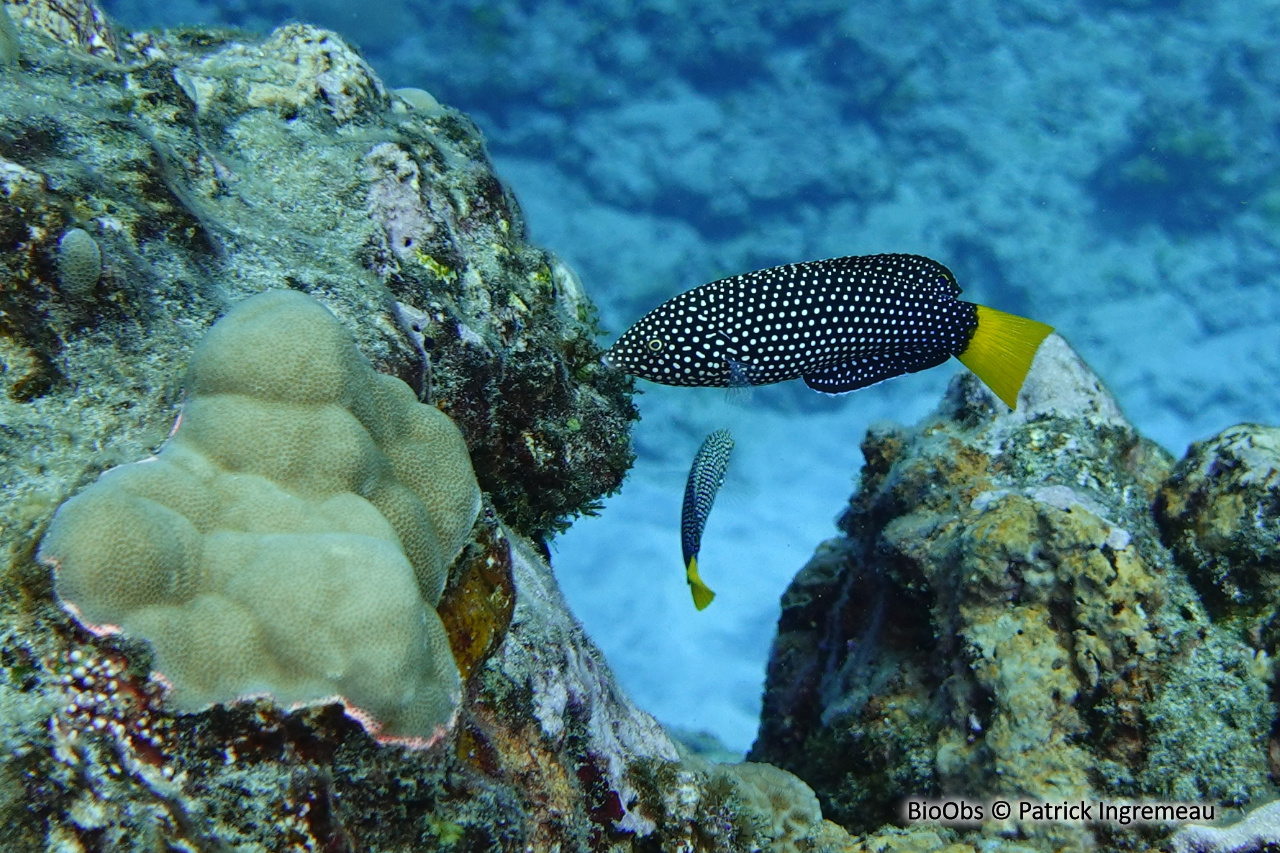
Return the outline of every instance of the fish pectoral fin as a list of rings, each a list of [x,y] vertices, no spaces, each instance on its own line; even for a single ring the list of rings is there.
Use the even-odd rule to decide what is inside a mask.
[[[768,380],[763,366],[737,360],[731,357],[725,359],[729,369],[729,387],[736,388],[754,387],[758,385],[767,384]]]
[[[706,608],[715,597],[715,593],[702,581],[697,570],[697,556],[690,558],[687,567],[687,580],[689,584],[696,609],[700,611]]]
[[[856,358],[816,371],[803,374],[804,382],[813,390],[832,395],[841,394],[860,389],[903,374],[916,372],[940,365],[950,357],[947,352],[892,352]]]

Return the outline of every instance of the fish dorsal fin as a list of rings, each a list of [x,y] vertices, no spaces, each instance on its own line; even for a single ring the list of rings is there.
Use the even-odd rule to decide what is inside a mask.
[[[967,347],[956,357],[1012,409],[1016,408],[1017,397],[1041,342],[1053,331],[1053,327],[1027,318],[1007,313],[977,304],[977,325]]]
[[[942,364],[950,357],[947,353],[898,352],[874,355],[853,359],[816,371],[812,371],[803,375],[804,382],[813,390],[832,395],[845,393],[872,385],[893,377],[922,370]]]

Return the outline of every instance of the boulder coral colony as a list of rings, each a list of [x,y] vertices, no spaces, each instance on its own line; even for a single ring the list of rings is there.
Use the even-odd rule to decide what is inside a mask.
[[[369,368],[341,324],[314,299],[296,291],[272,290],[238,303],[212,329],[193,353],[179,425],[156,458],[113,468],[60,508],[42,542],[39,559],[56,567],[57,594],[87,626],[112,625],[153,645],[156,669],[172,682],[171,700],[178,709],[194,710],[262,692],[285,704],[310,703],[337,695],[373,717],[379,733],[421,741],[448,730],[459,703],[459,676],[436,608],[451,565],[468,539],[481,505],[465,442],[445,414],[419,402],[405,383]],[[289,347],[279,344],[287,328]]]
[[[599,365],[590,303],[567,268],[526,242],[519,207],[494,176],[469,120],[420,92],[388,93],[372,70],[334,34],[296,23],[260,39],[205,30],[123,36],[89,3],[12,3],[21,53],[0,69],[0,282],[4,504],[0,631],[0,841],[6,849],[649,850],[1061,849],[1102,843],[1137,850],[1162,844],[1166,828],[993,823],[974,829],[891,825],[901,796],[1132,797],[1253,805],[1274,796],[1275,541],[1280,531],[1275,430],[1243,425],[1198,446],[1179,464],[1135,433],[1099,382],[1058,337],[1048,340],[1013,414],[969,378],[958,379],[934,416],[914,428],[883,426],[867,436],[862,487],[843,516],[841,537],[823,545],[785,596],[755,759],[775,764],[712,765],[687,753],[618,690],[598,652],[567,610],[544,558],[544,538],[620,483],[629,463],[630,384]],[[364,381],[429,402],[458,426],[484,497],[475,526],[443,537],[462,544],[446,580],[415,581],[448,637],[460,687],[456,717],[428,749],[380,744],[336,704],[319,701],[289,712],[267,697],[183,703],[150,671],[167,660],[131,633],[96,636],[61,609],[38,543],[57,559],[74,534],[49,526],[57,508],[108,469],[117,484],[158,448],[163,466],[199,427],[201,340],[266,290],[309,293],[284,299],[314,306],[385,378]],[[279,323],[280,366],[313,343],[304,321]],[[385,539],[412,551],[412,536],[373,497]],[[165,434],[183,405],[192,417],[165,446]],[[196,378],[182,400],[180,378],[190,363]],[[269,440],[242,419],[246,441]],[[254,364],[271,365],[270,339]]]

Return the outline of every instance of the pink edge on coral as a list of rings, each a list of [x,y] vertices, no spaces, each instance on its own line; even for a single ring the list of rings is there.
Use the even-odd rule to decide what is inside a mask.
[[[413,750],[428,749],[439,743],[455,727],[459,714],[457,707],[446,722],[435,727],[429,736],[415,736],[393,735],[383,732],[383,724],[376,719],[367,711],[353,704],[341,695],[334,694],[329,696],[306,701],[294,702],[287,706],[286,710],[291,712],[311,707],[317,707],[336,703],[342,706],[346,715],[361,725],[363,729],[380,743],[401,746]],[[269,692],[240,695],[233,702],[253,701],[259,699],[277,701]]]
[[[92,623],[85,619],[77,606],[66,601],[60,599],[61,606],[77,623],[92,634],[99,637],[106,637],[122,633],[122,628],[118,625],[106,623],[100,624]],[[50,561],[53,565],[56,572],[57,566],[56,561]]]
[[[455,726],[459,716],[459,710],[456,705],[447,721],[435,727],[429,736],[409,736],[388,734],[382,731],[382,725],[364,711],[337,697],[342,703],[346,713],[361,724],[369,734],[381,744],[396,745],[413,750],[426,750],[440,743]]]
[[[165,694],[171,693],[175,688],[174,683],[163,674],[157,670],[151,670],[148,677],[153,681],[161,685]]]
[[[382,731],[382,724],[366,711],[353,704],[339,694],[333,694],[319,699],[291,703],[285,710],[292,712],[309,707],[315,707],[333,703],[341,704],[345,714],[360,724],[362,728],[380,743],[398,745],[411,750],[429,749],[442,741],[455,726],[459,716],[459,709],[456,705],[448,720],[434,728],[429,736],[408,736],[387,734]],[[110,624],[93,624],[84,619],[78,607],[63,600],[62,606],[79,624],[95,636],[104,637],[122,633],[121,626]],[[263,699],[276,702],[276,698],[266,691],[241,694],[226,704],[232,704]],[[150,678],[161,685],[166,694],[174,690],[174,683],[157,669],[149,673]]]

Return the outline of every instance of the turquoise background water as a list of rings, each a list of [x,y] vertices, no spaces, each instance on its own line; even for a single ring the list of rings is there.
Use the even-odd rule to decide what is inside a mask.
[[[1280,423],[1280,158],[1280,2],[1142,2],[835,2],[828,0],[701,2],[294,2],[114,0],[104,7],[128,27],[213,23],[263,30],[294,18],[330,26],[357,45],[390,86],[420,87],[473,116],[485,133],[498,170],[524,205],[533,238],[571,263],[615,334],[665,298],[708,280],[777,263],[883,251],[925,253],[952,267],[970,299],[1051,322],[1102,376],[1139,429],[1179,455],[1188,443],[1243,420]],[[793,383],[740,393],[644,385],[635,471],[601,518],[583,520],[553,544],[553,563],[575,609],[639,703],[667,723],[713,732],[738,751],[750,745],[779,595],[819,541],[836,533],[832,522],[855,483],[865,425],[879,417],[911,422],[932,408],[954,369],[952,365],[832,400]],[[738,440],[728,482],[708,525],[700,565],[719,597],[706,612],[695,613],[681,574],[678,520],[685,472],[705,433],[729,426]]]

